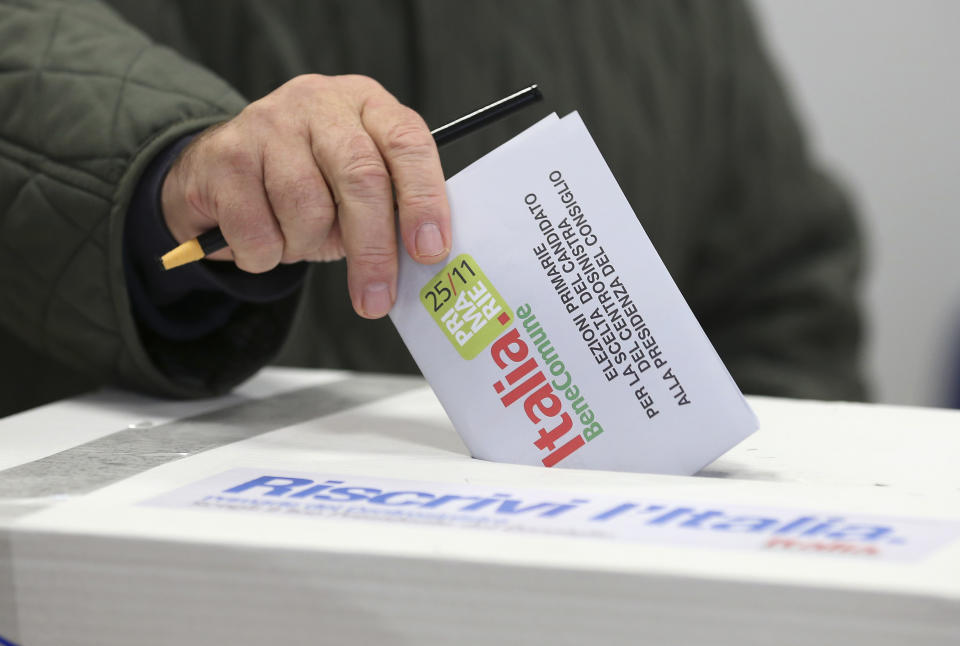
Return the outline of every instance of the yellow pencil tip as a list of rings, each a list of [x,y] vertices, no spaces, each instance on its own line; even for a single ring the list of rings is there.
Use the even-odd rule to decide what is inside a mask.
[[[161,257],[161,264],[165,270],[169,270],[202,259],[205,255],[201,246],[197,239],[193,239],[181,244]]]

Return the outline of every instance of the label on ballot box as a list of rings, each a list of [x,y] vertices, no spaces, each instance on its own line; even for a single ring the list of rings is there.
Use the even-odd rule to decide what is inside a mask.
[[[418,480],[408,480],[341,474],[276,471],[238,467],[145,501],[142,505],[210,511],[280,515],[287,518],[381,521],[521,534],[561,536],[657,544],[672,547],[702,547],[821,557],[850,557],[860,560],[887,561],[918,561],[960,536],[960,523],[926,518],[827,513],[813,508],[784,508],[682,498],[651,497],[649,493],[630,499],[575,490],[563,491]]]
[[[757,429],[756,419],[671,278],[578,115],[546,118],[447,181],[453,224],[452,249],[446,265],[421,266],[402,254],[397,302],[390,316],[474,458],[523,464],[683,474],[692,474]]]

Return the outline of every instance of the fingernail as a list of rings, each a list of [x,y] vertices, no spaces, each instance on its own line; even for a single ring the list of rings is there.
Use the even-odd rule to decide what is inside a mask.
[[[371,318],[378,318],[387,314],[391,307],[391,299],[389,287],[386,283],[380,282],[367,285],[364,291],[362,305],[364,313]]]
[[[421,225],[416,232],[416,250],[419,257],[434,257],[443,254],[446,250],[444,246],[443,239],[439,228],[435,223],[429,222]]]

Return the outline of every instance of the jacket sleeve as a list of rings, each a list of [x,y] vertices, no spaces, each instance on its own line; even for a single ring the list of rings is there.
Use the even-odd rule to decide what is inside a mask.
[[[204,340],[194,348],[164,347],[163,339],[145,339],[132,315],[124,277],[122,244],[125,218],[136,183],[152,158],[182,136],[235,115],[245,104],[244,99],[214,74],[155,44],[98,0],[0,0],[0,303],[0,324],[20,341],[101,381],[173,396],[202,396],[224,391],[264,363],[236,362],[244,347],[255,346],[262,333],[278,337],[276,316],[289,319],[289,311],[243,311],[228,335]],[[198,373],[192,350],[205,347],[207,367]]]
[[[826,399],[863,399],[865,392],[860,372],[861,325],[858,298],[861,248],[858,228],[851,205],[838,186],[811,161],[800,127],[746,7],[732,2],[722,22],[723,58],[706,62],[720,71],[719,146],[716,181],[701,214],[695,261],[697,269],[688,293],[714,345],[744,392]]]

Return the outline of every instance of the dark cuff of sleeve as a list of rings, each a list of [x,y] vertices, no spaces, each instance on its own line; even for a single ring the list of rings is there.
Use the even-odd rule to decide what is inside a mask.
[[[140,324],[158,336],[172,340],[192,340],[201,338],[224,326],[242,304],[265,304],[277,302],[297,292],[304,282],[306,263],[283,265],[263,274],[251,274],[238,269],[230,262],[200,261],[167,271],[160,264],[159,257],[178,245],[164,222],[161,204],[161,190],[167,174],[179,155],[196,135],[190,135],[179,140],[158,154],[145,171],[137,186],[126,218],[124,240],[124,260],[126,280],[134,314]]]

